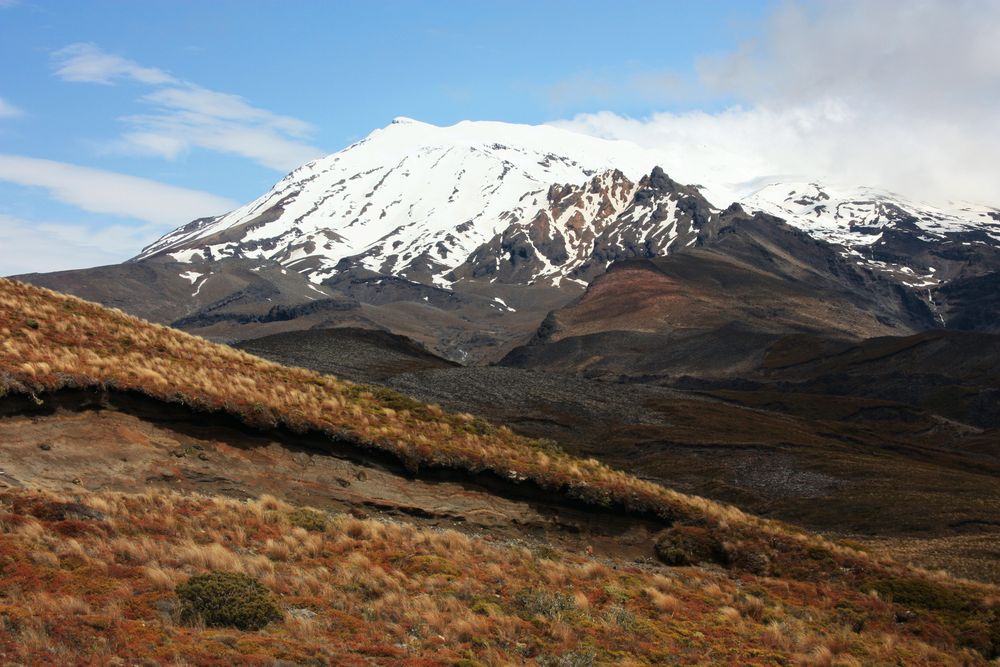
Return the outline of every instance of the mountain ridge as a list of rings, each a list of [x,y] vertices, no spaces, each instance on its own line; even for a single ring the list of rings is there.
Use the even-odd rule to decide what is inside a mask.
[[[545,279],[557,288],[565,278],[585,285],[613,260],[633,256],[658,256],[690,240],[682,202],[703,208],[701,223],[730,203],[714,195],[726,189],[716,185],[680,186],[666,175],[678,158],[625,142],[600,139],[553,127],[519,125],[486,121],[466,121],[443,128],[407,118],[400,118],[339,152],[298,167],[260,198],[225,215],[192,221],[146,247],[133,261],[167,255],[183,264],[229,256],[275,260],[318,284],[340,273],[355,271],[396,276],[441,287],[484,276],[524,284]],[[735,200],[749,212],[766,212],[820,239],[843,246],[848,255],[916,290],[936,286],[945,279],[967,276],[942,257],[928,258],[939,245],[950,245],[952,254],[964,255],[985,248],[994,255],[1000,252],[1000,209],[964,203],[947,208],[930,206],[869,187],[834,188],[815,182],[772,182]],[[651,210],[637,214],[645,202]]]
[[[991,290],[1000,272],[1000,210],[969,206],[946,210],[909,202],[871,189],[837,190],[815,183],[772,183],[722,210],[706,196],[714,186],[682,185],[662,168],[670,156],[557,128],[468,121],[444,128],[401,118],[346,149],[297,168],[262,197],[226,215],[195,220],[166,235],[128,263],[113,267],[22,277],[28,281],[100,301],[219,340],[235,341],[297,329],[357,326],[391,331],[413,337],[439,354],[460,362],[494,361],[528,339],[550,311],[563,307],[618,261],[668,256],[723,241],[721,236],[704,233],[738,214],[766,214],[767,224],[756,227],[761,239],[784,225],[834,249],[836,256],[808,251],[814,274],[847,262],[868,276],[853,283],[861,291],[878,276],[927,306],[934,318],[920,327],[996,330]],[[344,306],[325,309],[311,302],[333,299]],[[777,253],[788,266],[805,261]]]

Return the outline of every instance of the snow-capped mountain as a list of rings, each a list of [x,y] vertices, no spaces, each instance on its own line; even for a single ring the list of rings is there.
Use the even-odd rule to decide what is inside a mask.
[[[780,218],[815,237],[844,247],[844,252],[857,262],[881,273],[890,275],[909,287],[924,288],[939,284],[958,275],[961,269],[969,270],[975,257],[984,252],[994,255],[1000,247],[1000,209],[968,204],[956,204],[943,208],[911,201],[901,196],[867,187],[837,188],[813,182],[781,182],[771,184],[742,199],[740,203],[747,211],[760,211]]]
[[[617,259],[661,256],[695,243],[700,229],[720,213],[702,194],[727,191],[727,185],[681,186],[663,172],[683,158],[641,148],[629,142],[604,140],[553,127],[465,121],[446,128],[401,118],[345,149],[296,169],[260,198],[223,216],[196,220],[149,245],[137,259],[159,256],[186,263],[232,258],[275,261],[319,285],[349,275],[393,277],[450,289],[471,281],[519,285],[584,286]],[[932,207],[868,188],[840,189],[809,182],[777,182],[740,199],[743,209],[771,214],[817,238],[840,246],[856,263],[919,291],[980,272],[976,265],[992,266],[1000,249],[1000,210],[977,206]],[[991,254],[988,263],[974,260],[983,253]]]
[[[634,183],[619,170],[603,172],[582,185],[552,185],[544,198],[535,197],[501,216],[509,225],[492,239],[478,248],[463,265],[449,274],[450,278],[489,277],[490,281],[520,284],[549,283],[558,286],[564,278],[585,285],[615,260],[657,256],[694,243],[699,229],[719,214],[695,187],[681,185],[670,179],[662,169],[657,167]]]
[[[998,332],[1000,281],[1000,210],[968,205],[931,207],[867,188],[843,189],[787,180],[729,200],[711,194],[735,191],[731,184],[682,185],[668,176],[685,158],[553,127],[470,121],[443,128],[399,118],[346,149],[296,169],[260,198],[223,216],[196,220],[164,236],[124,265],[24,277],[32,282],[78,295],[221,340],[237,340],[289,330],[343,326],[383,329],[403,334],[456,361],[495,359],[498,352],[531,335],[550,312],[581,296],[621,260],[663,258],[686,271],[675,286],[652,298],[671,304],[682,294],[692,308],[720,311],[721,321],[738,322],[748,313],[774,319],[780,312],[802,310],[801,301],[774,301],[760,275],[770,275],[811,304],[841,303],[840,314],[860,311],[835,324],[844,335],[869,336],[939,327]],[[747,280],[762,289],[747,301],[718,306]],[[717,258],[714,277],[698,287],[692,279],[709,268],[698,263],[708,256]],[[694,312],[676,311],[682,329],[693,321]],[[641,296],[649,290],[636,283],[625,287]],[[824,318],[809,308],[811,327]],[[630,312],[628,297],[611,301]]]
[[[831,242],[848,246],[867,245],[875,242],[886,228],[907,227],[918,230],[930,237],[943,238],[946,233],[983,231],[1000,238],[1000,209],[971,205],[955,205],[949,210],[908,200],[901,196],[867,187],[840,189],[817,183],[781,182],[771,184],[742,199],[741,203],[747,210],[760,210],[784,219],[794,226]]]
[[[546,201],[553,184],[585,184],[601,172],[616,169],[633,181],[650,172],[663,157],[627,142],[607,141],[548,126],[531,126],[489,122],[463,122],[446,128],[401,118],[345,149],[296,169],[264,196],[223,216],[198,220],[169,234],[146,248],[137,259],[168,253],[180,262],[231,256],[274,259],[319,283],[334,274],[338,267],[361,267],[381,274],[403,276],[440,285],[448,284],[447,274],[466,261],[475,250],[506,229],[514,216]]]

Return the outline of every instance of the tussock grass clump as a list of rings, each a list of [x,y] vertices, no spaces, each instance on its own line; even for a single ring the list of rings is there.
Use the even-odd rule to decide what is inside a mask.
[[[282,618],[282,612],[269,591],[257,580],[242,573],[215,571],[194,576],[176,587],[175,591],[181,602],[180,616],[182,621],[189,624],[202,623],[210,627],[231,627],[246,631],[258,630]]]
[[[703,527],[677,525],[663,532],[658,538],[655,545],[656,556],[666,564],[676,566],[685,566],[706,563],[729,564],[730,558],[724,546],[711,531]]]
[[[323,513],[318,511],[306,508],[297,508],[288,513],[288,520],[293,525],[308,531],[317,532],[323,532],[326,528],[328,524],[327,516]]]

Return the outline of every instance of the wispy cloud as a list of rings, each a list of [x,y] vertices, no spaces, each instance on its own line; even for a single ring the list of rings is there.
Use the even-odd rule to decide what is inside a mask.
[[[0,97],[0,118],[10,118],[19,116],[24,114],[21,110],[8,102],[4,98]]]
[[[123,117],[129,129],[107,145],[108,150],[133,154],[152,155],[173,160],[196,148],[241,156],[278,171],[288,171],[324,153],[308,141],[315,131],[311,125],[299,119],[275,113],[252,105],[240,96],[211,90],[177,78],[160,69],[145,67],[122,57],[104,52],[94,44],[73,44],[55,53],[56,75],[67,81],[111,85],[124,80],[151,86],[157,89],[138,98],[152,111]]]
[[[19,0],[0,0],[0,9],[4,9],[13,7],[18,4]]]
[[[151,85],[178,83],[177,79],[160,69],[145,67],[122,57],[106,53],[94,44],[88,43],[75,43],[57,51],[53,55],[57,63],[56,75],[66,81],[111,85],[123,79]]]
[[[0,153],[0,180],[25,186],[44,188],[54,199],[90,212],[115,215],[139,220],[168,229],[196,218],[228,211],[238,206],[237,202],[205,192],[173,186],[137,177],[60,162]]]
[[[311,125],[295,118],[276,114],[249,104],[240,96],[222,93],[189,84],[164,88],[144,96],[141,101],[153,107],[153,113],[128,116],[124,120],[131,127],[112,147],[125,152],[155,155],[173,160],[195,147],[241,156],[278,171],[289,171],[321,155],[323,151],[303,141],[314,131]]]
[[[698,61],[700,95],[739,99],[742,104],[718,113],[656,113],[638,120],[611,113],[584,114],[556,124],[605,137],[627,139],[676,154],[676,165],[663,165],[693,180],[721,179],[735,189],[750,185],[751,178],[787,174],[890,188],[915,197],[937,200],[967,199],[996,204],[1000,198],[995,185],[1000,181],[1000,114],[1000,4],[987,0],[928,1],[872,3],[859,0],[817,0],[813,2],[787,2],[779,6],[754,38],[731,52]]]
[[[41,222],[0,214],[0,246],[6,251],[0,254],[0,276],[81,268],[118,263],[136,254],[136,249],[141,247],[162,232],[162,228],[155,225],[124,225],[96,226],[50,222]]]

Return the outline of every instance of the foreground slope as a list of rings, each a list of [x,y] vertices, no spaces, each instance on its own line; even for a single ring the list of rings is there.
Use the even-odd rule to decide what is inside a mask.
[[[919,610],[901,626],[896,606],[874,595],[803,582],[734,579],[717,570],[689,567],[667,569],[623,565],[557,549],[492,543],[451,530],[426,530],[407,524],[303,510],[269,497],[249,502],[152,492],[132,496],[98,491],[77,502],[63,495],[0,491],[0,624],[0,656],[33,664],[114,664],[118,661],[211,665],[580,665],[711,664],[740,665],[985,664],[975,653],[938,648],[942,627],[926,623],[929,605],[958,613],[962,602],[946,585],[928,580],[916,597],[904,587]],[[175,586],[208,569],[255,576],[276,594],[283,618],[258,631],[192,626],[182,623]]]
[[[396,525],[301,514],[271,499],[257,504],[165,495],[157,490],[177,473],[147,480],[151,493],[118,496],[70,480],[78,501],[29,490],[45,477],[45,463],[30,477],[30,457],[12,456],[3,463],[22,478],[5,476],[0,533],[2,651],[21,660],[87,663],[112,655],[201,662],[224,651],[223,663],[261,664],[276,659],[449,665],[462,658],[493,664],[637,664],[669,661],[744,664],[901,662],[907,664],[978,664],[998,652],[997,590],[903,567],[788,526],[646,482],[465,415],[453,415],[395,394],[268,362],[69,297],[4,280],[0,285],[0,365],[9,444],[44,427],[49,420],[144,419],[147,425],[118,430],[114,441],[37,442],[38,457],[112,448],[130,464],[156,427],[194,436],[211,420],[235,433],[276,438],[294,457],[348,458],[376,476],[395,466],[397,479],[475,495],[488,492],[504,503],[527,499],[553,516],[614,516],[619,523],[640,522],[650,531],[640,564],[608,550],[605,564],[583,554],[583,543],[532,538],[529,550],[448,533]],[[178,624],[171,589],[189,576],[213,569],[248,572],[276,593],[285,619],[257,632],[220,631]],[[354,487],[302,474],[299,489],[310,487],[316,504]],[[207,463],[229,450],[212,442],[174,454]],[[244,466],[251,466],[262,450],[244,443]],[[183,464],[180,476],[197,482],[198,464]],[[146,411],[157,404],[170,414],[151,422]],[[136,485],[124,476],[101,484]]]

